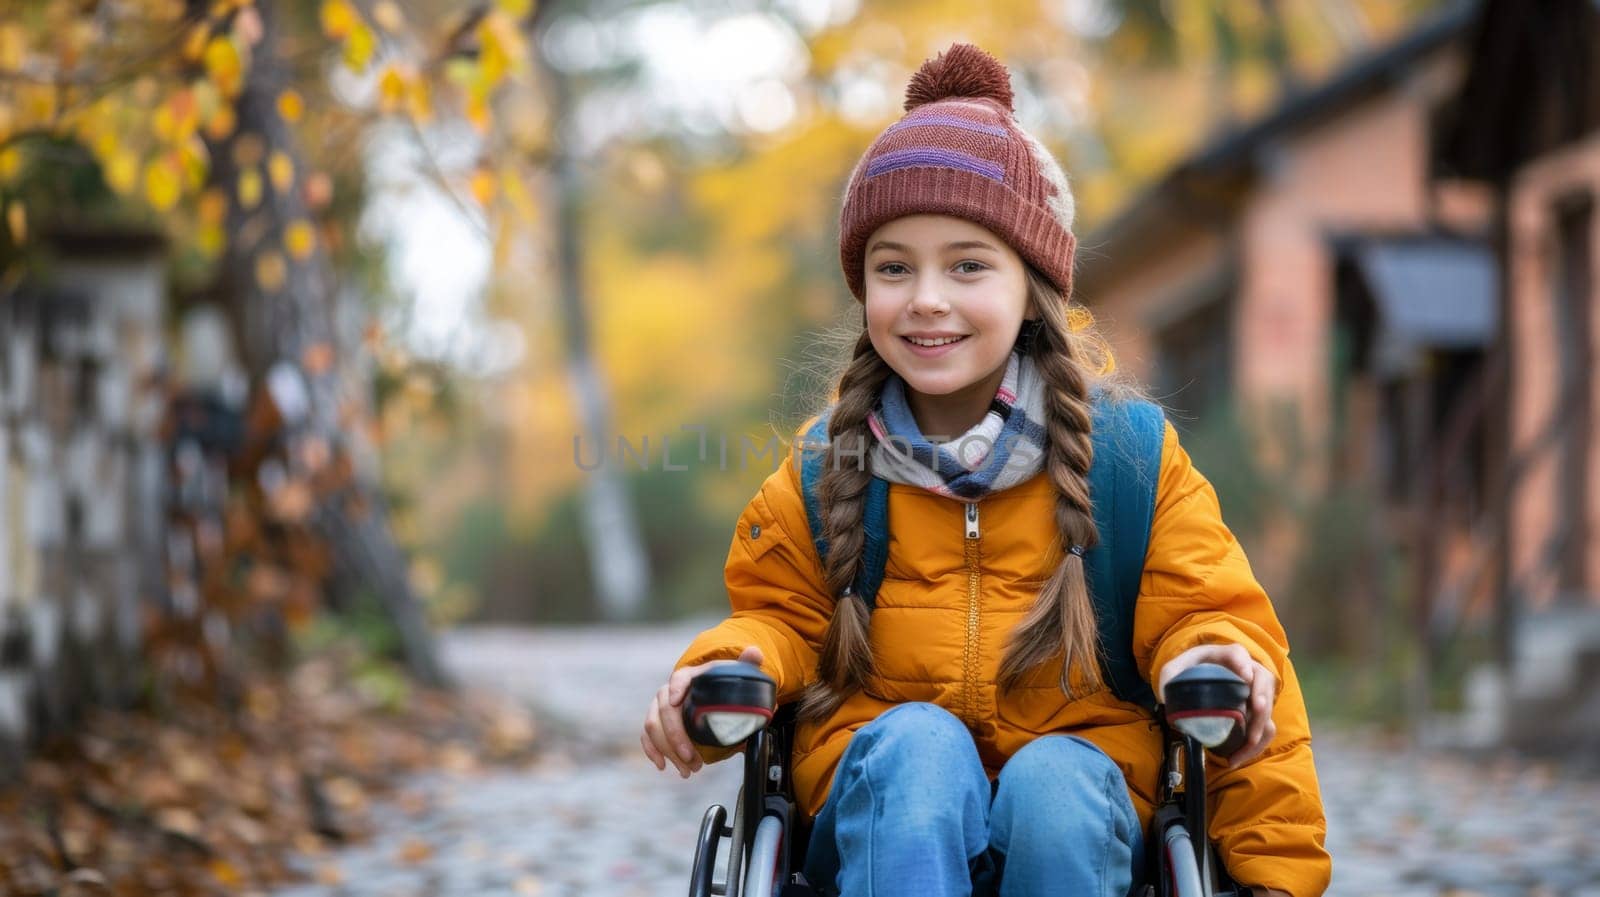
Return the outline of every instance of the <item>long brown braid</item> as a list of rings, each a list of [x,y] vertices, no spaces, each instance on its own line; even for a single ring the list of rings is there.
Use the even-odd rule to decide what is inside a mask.
[[[891,370],[874,349],[864,325],[849,363],[839,380],[838,399],[828,423],[829,447],[819,488],[824,534],[828,547],[824,576],[828,593],[839,597],[820,651],[816,680],[805,689],[798,713],[802,719],[826,719],[851,694],[860,689],[873,674],[869,632],[869,611],[863,599],[851,590],[861,563],[865,542],[865,495],[873,474],[867,456],[873,441],[866,420]]]
[[[1031,608],[1011,636],[997,676],[1003,690],[1017,686],[1028,671],[1060,655],[1063,659],[1059,687],[1069,697],[1076,697],[1071,680],[1074,667],[1088,692],[1103,687],[1095,614],[1089,593],[1083,558],[1070,550],[1076,545],[1087,551],[1099,540],[1089,493],[1088,477],[1093,458],[1089,382],[1097,368],[1091,367],[1094,343],[1091,335],[1073,331],[1064,297],[1030,266],[1028,272],[1030,305],[1040,314],[1041,325],[1029,351],[1046,389],[1047,472],[1057,491],[1055,518],[1059,535],[1060,560]]]

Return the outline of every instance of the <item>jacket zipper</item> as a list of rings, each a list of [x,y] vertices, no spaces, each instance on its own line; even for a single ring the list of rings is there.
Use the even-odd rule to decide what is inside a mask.
[[[967,608],[967,630],[963,653],[963,717],[969,727],[976,725],[977,667],[980,613],[979,606],[979,589],[980,581],[979,548],[980,532],[979,509],[977,503],[969,503],[966,507],[964,523],[964,555],[968,573]]]

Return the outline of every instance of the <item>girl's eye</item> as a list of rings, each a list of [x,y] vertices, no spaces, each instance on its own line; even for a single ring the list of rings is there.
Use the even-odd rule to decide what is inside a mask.
[[[961,273],[973,274],[985,269],[988,266],[978,262],[969,260],[961,262],[957,265],[958,270],[963,269],[967,266],[974,266],[972,270],[962,270]]]
[[[876,269],[881,273],[892,275],[897,273],[899,273],[888,269],[895,268],[905,268],[903,264],[896,262],[890,262],[880,266]]]

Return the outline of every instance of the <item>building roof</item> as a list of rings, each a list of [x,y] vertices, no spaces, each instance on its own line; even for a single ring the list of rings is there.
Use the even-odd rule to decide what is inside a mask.
[[[1466,1],[1426,21],[1405,36],[1381,48],[1362,54],[1324,81],[1286,96],[1276,107],[1257,120],[1220,134],[1174,165],[1108,221],[1085,236],[1080,245],[1092,247],[1092,255],[1086,257],[1085,272],[1092,277],[1093,257],[1118,258],[1117,246],[1134,237],[1146,238],[1171,222],[1175,215],[1194,214],[1194,206],[1205,197],[1230,194],[1253,179],[1262,160],[1262,150],[1273,141],[1316,125],[1393,84],[1434,51],[1465,38],[1477,11],[1477,3]]]

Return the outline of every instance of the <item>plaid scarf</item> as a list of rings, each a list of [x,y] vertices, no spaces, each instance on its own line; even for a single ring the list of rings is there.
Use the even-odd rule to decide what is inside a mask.
[[[891,482],[912,484],[968,504],[1025,481],[1042,469],[1046,444],[1044,421],[1044,386],[1031,358],[1013,350],[1002,381],[983,420],[962,435],[944,443],[932,443],[922,434],[907,403],[904,381],[896,375],[890,375],[867,422],[877,440],[871,452],[872,473]]]

